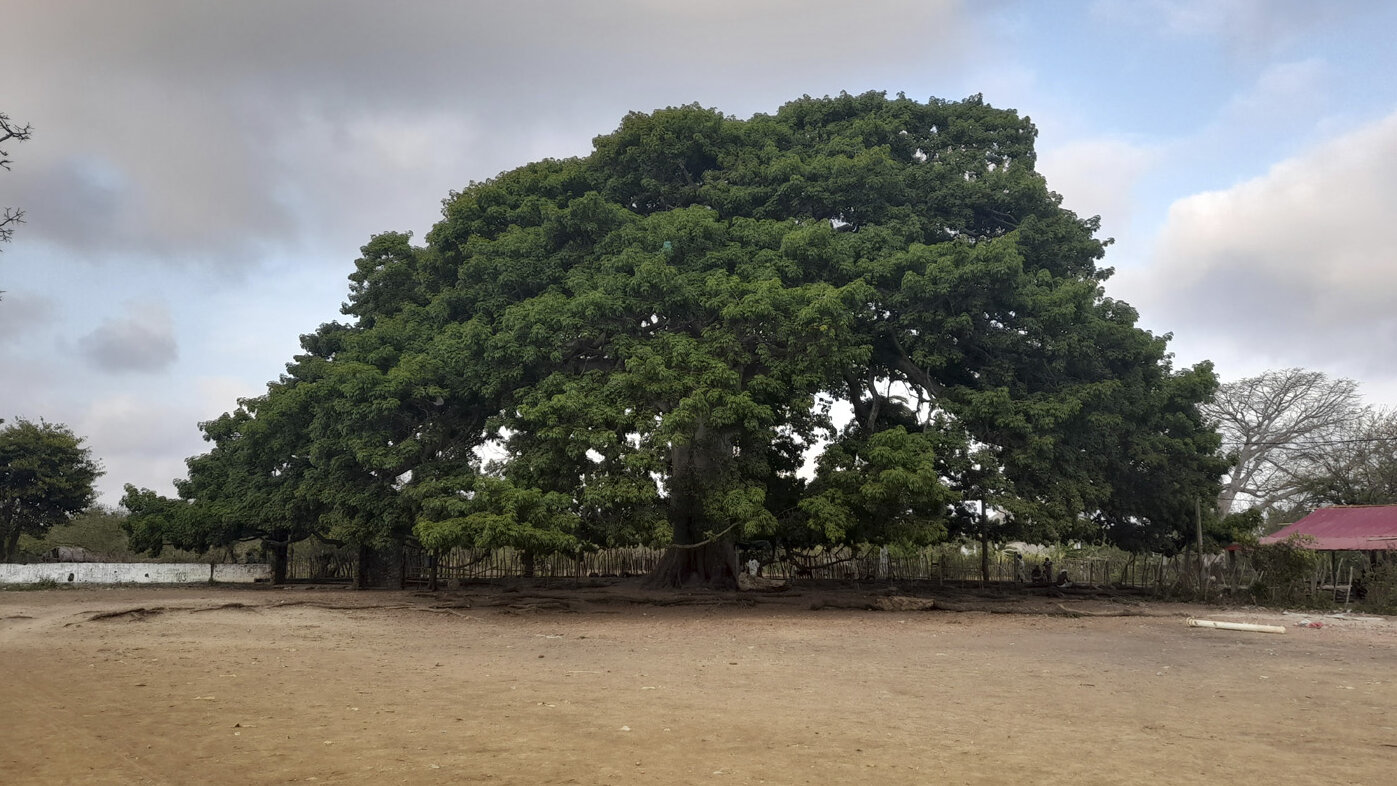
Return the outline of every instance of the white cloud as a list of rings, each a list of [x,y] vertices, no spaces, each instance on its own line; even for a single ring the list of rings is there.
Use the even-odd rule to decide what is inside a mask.
[[[1311,127],[1330,102],[1330,96],[1339,77],[1337,70],[1326,60],[1316,57],[1303,60],[1271,64],[1261,72],[1250,90],[1235,97],[1222,114],[1224,123],[1235,126],[1263,126],[1284,122],[1289,129],[1298,124],[1303,128]]]
[[[15,343],[21,339],[36,332],[54,320],[56,312],[53,300],[45,296],[26,292],[7,292],[0,296],[0,346]]]
[[[164,408],[155,406],[146,397],[130,394],[117,394],[93,400],[79,417],[75,427],[79,433],[103,448],[102,456],[118,455],[157,456],[167,453],[169,448],[184,441],[180,432],[192,432],[193,424],[190,419],[180,419],[177,425],[169,425],[174,420]]]
[[[275,161],[278,174],[266,185],[301,222],[297,233],[321,245],[353,249],[367,241],[371,234],[388,230],[418,230],[418,236],[439,217],[439,203],[452,189],[465,186],[471,167],[493,157],[482,142],[478,123],[468,114],[434,110],[409,110],[388,114],[360,111],[333,116],[321,108],[306,106],[298,116],[288,119],[284,133],[269,141],[269,154]],[[505,167],[509,158],[500,155],[499,169]]]
[[[1209,37],[1223,40],[1236,56],[1251,58],[1270,54],[1314,33],[1317,28],[1363,12],[1363,6],[1375,4],[1371,2],[1326,3],[1309,0],[1097,0],[1092,9],[1095,15],[1110,22],[1129,23],[1176,37]]]
[[[130,483],[169,494],[173,492],[172,479],[184,475],[185,466],[181,455],[196,448],[199,439],[191,421],[163,407],[153,406],[151,400],[128,394],[120,394],[94,400],[72,422],[75,433],[84,438],[93,455],[100,460],[107,472],[98,482],[99,498],[105,504],[115,504],[121,497],[123,484]]]
[[[898,50],[899,71],[916,62],[920,74],[950,71],[973,56],[971,28],[954,0],[883,0],[854,9],[843,2],[795,0],[682,4],[644,0],[617,2],[412,3],[390,9],[378,2],[248,0],[236,4],[76,1],[16,7],[6,22],[25,32],[0,48],[0,72],[44,75],[15,81],[4,110],[36,129],[9,181],[25,197],[31,237],[99,261],[115,254],[151,255],[170,265],[209,263],[236,270],[254,269],[268,255],[431,223],[448,191],[540,157],[584,152],[592,136],[610,131],[625,112],[699,100],[732,112],[766,111],[799,94],[859,89],[850,76]],[[541,151],[532,140],[561,133],[570,141]]]
[[[1246,362],[1264,358],[1266,365],[1299,365],[1333,369],[1347,375],[1397,381],[1397,358],[1387,349],[1397,343],[1397,259],[1393,255],[1397,240],[1397,122],[1397,112],[1277,164],[1264,175],[1223,190],[1195,194],[1172,204],[1148,268],[1124,272],[1112,286],[1152,319],[1174,326],[1184,342]]]
[[[1130,224],[1134,207],[1133,191],[1136,184],[1160,159],[1161,151],[1158,147],[1135,143],[1119,138],[1102,137],[1074,141],[1067,144],[1046,149],[1039,154],[1038,169],[1046,178],[1050,188],[1063,196],[1063,205],[1084,217],[1101,215],[1103,223],[1103,234],[1107,236],[1124,232]]]
[[[200,422],[215,419],[220,415],[237,408],[239,400],[259,395],[265,392],[265,388],[259,384],[253,384],[243,379],[227,376],[200,377],[195,384],[198,395],[196,406],[200,414],[196,419]]]

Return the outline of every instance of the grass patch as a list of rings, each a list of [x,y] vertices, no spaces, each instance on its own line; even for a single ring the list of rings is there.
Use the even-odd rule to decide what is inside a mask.
[[[67,587],[51,578],[45,578],[32,583],[5,585],[0,585],[0,589],[7,591],[35,591],[54,590]]]

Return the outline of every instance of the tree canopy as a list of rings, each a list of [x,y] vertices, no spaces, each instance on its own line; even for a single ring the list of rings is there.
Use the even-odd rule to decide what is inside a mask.
[[[1331,448],[1355,436],[1349,433],[1360,422],[1371,419],[1368,410],[1362,406],[1357,383],[1349,379],[1331,379],[1323,373],[1297,368],[1270,371],[1221,385],[1214,399],[1203,406],[1204,414],[1216,425],[1233,465],[1217,499],[1218,516],[1226,517],[1239,502],[1260,509],[1263,514],[1304,506],[1324,468],[1338,460]]]
[[[774,114],[740,120],[695,105],[629,115],[584,158],[537,161],[449,195],[423,246],[403,232],[373,236],[353,271],[344,321],[321,325],[267,393],[203,428],[214,449],[194,460],[179,492],[189,506],[210,512],[188,520],[211,537],[231,537],[223,522],[376,543],[414,537],[429,549],[505,546],[540,554],[631,543],[672,543],[660,580],[731,583],[735,540],[762,537],[799,545],[924,544],[989,526],[973,511],[998,510],[996,536],[1098,537],[1141,548],[1177,539],[1192,521],[1195,499],[1218,493],[1218,440],[1197,411],[1217,385],[1209,364],[1173,370],[1164,337],[1137,329],[1134,309],[1105,295],[1099,222],[1066,211],[1034,168],[1034,128],[1028,119],[981,100],[920,102],[872,93],[792,101]],[[180,530],[152,518],[151,544]]]
[[[94,482],[102,473],[80,438],[65,426],[42,421],[34,422],[22,418],[0,429],[0,550],[0,560],[13,560],[21,534],[41,538],[51,527],[66,522],[74,515],[88,508],[95,499]]]
[[[1302,500],[1308,508],[1324,505],[1397,505],[1397,412],[1365,408],[1355,412],[1349,421],[1333,432],[1327,443],[1310,447],[1311,461],[1305,468]]]

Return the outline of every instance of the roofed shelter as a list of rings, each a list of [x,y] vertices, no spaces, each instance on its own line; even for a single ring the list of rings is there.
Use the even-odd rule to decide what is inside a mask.
[[[1372,551],[1397,549],[1397,505],[1369,505],[1365,506],[1338,506],[1322,508],[1272,534],[1259,539],[1262,546],[1284,541],[1291,536],[1302,535],[1314,539],[1303,543],[1304,548],[1320,551]]]

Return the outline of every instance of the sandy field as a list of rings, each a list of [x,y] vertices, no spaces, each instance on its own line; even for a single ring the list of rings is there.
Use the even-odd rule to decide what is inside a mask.
[[[1091,599],[958,599],[952,611],[876,611],[853,608],[879,593],[798,591],[757,597],[730,594],[647,595],[628,585],[585,589],[472,587],[440,594],[316,589],[127,588],[0,592],[0,784],[386,783],[593,784],[1124,784],[1388,784],[1397,782],[1397,626],[1392,619],[1315,617],[1323,628],[1294,627],[1304,617],[1257,609],[1224,609]],[[1285,625],[1283,636],[1189,628],[1186,617]]]

